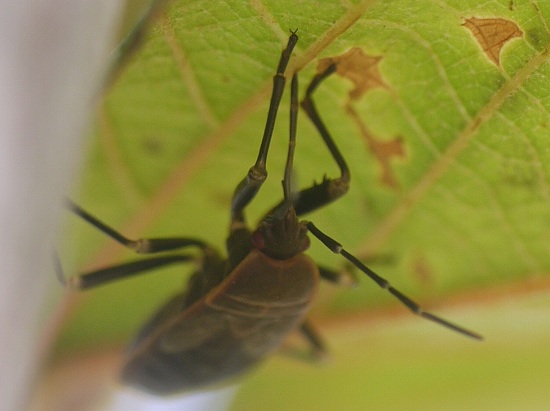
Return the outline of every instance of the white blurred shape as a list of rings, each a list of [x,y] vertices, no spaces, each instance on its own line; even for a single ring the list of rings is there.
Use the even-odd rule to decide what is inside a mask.
[[[93,102],[109,59],[108,52],[112,47],[112,33],[123,2],[116,0],[44,0],[40,1],[4,0],[0,7],[0,295],[0,409],[14,411],[26,408],[37,368],[39,340],[47,314],[48,296],[55,281],[52,271],[52,253],[58,215],[61,211],[61,199],[78,164],[80,140],[92,112]]]
[[[111,403],[107,409],[111,411],[118,410],[149,411],[222,411],[228,409],[235,394],[238,388],[237,386],[232,386],[226,388],[202,392],[192,393],[174,397],[158,397],[141,392],[131,388],[121,388],[114,396]]]

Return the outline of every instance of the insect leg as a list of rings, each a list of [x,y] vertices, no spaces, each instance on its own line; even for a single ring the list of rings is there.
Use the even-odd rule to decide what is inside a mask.
[[[285,84],[285,80],[284,73],[293,49],[299,37],[293,31],[283,52],[282,52],[277,71],[273,79],[273,89],[264,132],[258,155],[256,162],[250,169],[247,175],[239,184],[235,190],[232,201],[231,210],[231,222],[244,222],[244,209],[254,197],[267,177],[266,162],[268,152],[278,110]]]
[[[147,33],[152,23],[161,13],[165,5],[169,1],[165,0],[152,0],[143,13],[137,22],[117,46],[113,53],[113,58],[104,80],[103,89],[106,90],[114,83],[120,73],[131,59],[134,54],[138,51],[145,39]]]
[[[340,177],[331,179],[325,177],[322,182],[300,191],[293,196],[293,202],[297,215],[302,215],[315,210],[337,199],[342,196],[348,191],[351,177],[349,169],[345,160],[333,140],[329,132],[320,117],[313,101],[312,96],[314,92],[322,81],[336,71],[336,66],[334,63],[324,71],[318,74],[313,78],[306,91],[306,95],[302,101],[301,106],[304,110],[314,125],[339,168],[341,173]],[[283,203],[281,202],[268,213],[269,214],[275,210],[280,208]]]
[[[302,215],[321,207],[333,201],[342,196],[348,191],[351,175],[345,160],[333,140],[328,130],[319,115],[312,98],[314,92],[322,81],[336,71],[336,65],[333,64],[324,71],[315,75],[308,87],[304,98],[300,104],[316,128],[339,168],[341,173],[340,177],[335,179],[329,179],[325,177],[321,183],[300,191],[295,202],[295,208],[298,215]]]
[[[321,359],[327,356],[327,349],[325,344],[322,338],[316,329],[309,320],[305,320],[301,325],[299,330],[306,340],[307,340],[311,347],[313,356],[317,359]]]
[[[481,340],[483,337],[474,332],[452,323],[442,318],[423,310],[418,304],[396,289],[385,279],[381,277],[362,263],[362,262],[345,250],[342,245],[321,231],[312,222],[307,222],[307,226],[310,232],[324,244],[328,248],[333,252],[341,255],[375,282],[382,288],[389,292],[414,313],[422,317],[469,337]]]
[[[65,279],[58,257],[56,259],[57,273],[61,282],[71,288],[78,289],[90,288],[124,278],[129,277],[168,265],[178,263],[187,262],[192,260],[197,261],[200,257],[195,255],[185,254],[176,254],[156,257],[152,257],[95,270]],[[194,238],[184,237],[158,238],[131,240],[104,223],[70,200],[66,200],[67,207],[77,215],[122,245],[140,254],[147,254],[177,250],[189,247],[196,247],[200,248],[202,255],[206,257],[216,258],[217,253],[213,248],[203,241]]]
[[[191,255],[172,255],[168,256],[150,257],[144,259],[107,267],[67,278],[65,278],[61,265],[57,258],[56,267],[58,277],[61,283],[72,289],[87,289],[102,285],[118,280],[144,273],[148,271],[172,264],[186,262],[196,260],[198,257]]]
[[[198,247],[204,250],[209,248],[208,244],[201,240],[187,237],[178,237],[130,240],[120,233],[104,223],[70,200],[66,199],[66,205],[70,210],[93,226],[112,238],[122,245],[140,254],[144,254],[169,251],[180,249],[192,246]]]
[[[338,271],[322,266],[318,265],[320,277],[324,280],[332,283],[338,285],[350,286],[354,286],[358,284],[358,280],[355,275],[353,271],[349,270]]]

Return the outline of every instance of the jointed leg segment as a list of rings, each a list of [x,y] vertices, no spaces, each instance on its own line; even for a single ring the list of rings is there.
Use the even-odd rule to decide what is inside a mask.
[[[267,177],[266,162],[269,148],[279,106],[286,81],[285,82],[284,72],[298,39],[297,35],[293,32],[290,37],[287,46],[282,52],[277,71],[273,79],[273,89],[264,132],[258,156],[256,162],[250,169],[246,177],[238,185],[233,195],[231,210],[231,222],[244,222],[244,209],[255,196]]]
[[[311,82],[306,91],[306,95],[301,103],[302,107],[319,133],[339,168],[341,174],[339,178],[330,179],[325,177],[321,183],[315,184],[311,187],[303,189],[293,195],[293,204],[298,216],[302,215],[320,208],[344,195],[348,191],[351,177],[350,172],[345,160],[333,140],[328,130],[321,119],[318,113],[312,98],[314,92],[322,81],[335,72],[335,65],[331,65],[324,71],[316,75]],[[267,213],[270,214],[281,207],[284,200]],[[292,89],[290,93],[297,93],[297,90]]]
[[[312,223],[308,221],[307,226],[310,232],[316,237],[328,248],[335,253],[340,254],[375,282],[382,288],[389,292],[414,313],[424,318],[439,324],[469,337],[481,340],[483,337],[476,333],[448,321],[442,318],[423,310],[418,304],[396,289],[385,279],[381,277],[366,266],[354,256],[345,250],[342,245],[321,231]]]
[[[76,204],[69,200],[66,200],[67,207],[77,215],[122,245],[140,254],[144,254],[171,251],[188,247],[193,246],[203,249],[208,247],[207,243],[199,239],[184,237],[180,237],[160,238],[132,240],[127,238],[98,219]]]
[[[59,263],[58,266],[59,276],[70,288],[81,289],[90,288],[108,283],[112,281],[132,276],[171,264],[180,263],[197,260],[197,256],[190,254],[171,254],[173,255],[156,256],[104,268],[81,274],[65,280]],[[140,254],[150,254],[184,249],[190,247],[198,247],[203,255],[215,253],[214,249],[202,240],[188,237],[179,237],[144,239],[132,240],[127,238],[86,211],[68,199],[67,204],[69,209],[89,223],[124,246]]]

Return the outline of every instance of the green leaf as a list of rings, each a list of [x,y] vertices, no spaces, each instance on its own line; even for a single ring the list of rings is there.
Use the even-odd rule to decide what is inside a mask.
[[[401,0],[388,2],[363,1],[297,2],[293,1],[233,2],[176,1],[161,15],[144,44],[101,103],[77,199],[84,208],[130,236],[186,235],[203,238],[222,249],[227,232],[229,205],[233,190],[255,160],[263,130],[274,70],[290,29],[298,29],[299,40],[291,67],[299,69],[302,95],[321,58],[341,56],[353,48],[378,59],[379,82],[350,97],[354,84],[344,75],[334,75],[321,85],[314,97],[324,121],[351,167],[353,185],[346,197],[306,217],[362,258],[390,255],[390,264],[374,260],[371,267],[396,287],[434,311],[486,335],[488,341],[480,345],[407,315],[394,322],[381,313],[406,310],[366,278],[352,291],[323,285],[313,314],[336,351],[332,364],[320,368],[273,359],[236,398],[242,408],[281,409],[404,409],[527,408],[542,403],[549,382],[547,374],[546,346],[541,343],[548,335],[548,298],[531,296],[534,291],[547,289],[550,266],[550,183],[550,65],[550,2],[422,1]],[[71,321],[61,336],[59,351],[120,344],[131,337],[150,313],[184,284],[192,268],[182,266],[79,294],[70,305]],[[295,169],[300,188],[339,173],[310,122],[300,115]],[[247,212],[252,223],[282,197],[281,181],[288,138],[288,97],[283,99],[268,161],[269,178]],[[74,269],[97,267],[131,256],[71,216],[70,242],[74,252]],[[346,263],[312,239],[311,255],[321,263],[341,269]],[[480,38],[465,22],[487,23]],[[492,36],[503,35],[495,62]],[[521,34],[507,35],[508,24],[515,25]],[[407,403],[415,391],[423,394]],[[342,320],[351,316],[353,326]]]

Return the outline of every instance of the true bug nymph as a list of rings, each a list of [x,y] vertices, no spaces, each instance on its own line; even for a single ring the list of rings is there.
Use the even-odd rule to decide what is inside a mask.
[[[298,217],[326,205],[345,194],[349,188],[350,176],[348,166],[318,114],[311,97],[318,85],[335,70],[334,64],[315,76],[309,86],[301,105],[319,133],[341,172],[340,178],[326,178],[320,183],[292,194],[291,176],[295,146],[298,105],[298,79],[295,72],[291,80],[290,139],[283,181],[283,200],[269,211],[254,231],[249,229],[244,214],[245,209],[260,189],[267,176],[266,161],[275,122],[285,83],[284,72],[298,38],[293,31],[281,56],[273,82],[273,89],[265,129],[256,162],[234,191],[231,207],[230,233],[227,242],[227,259],[222,258],[209,244],[196,238],[179,237],[133,240],[128,239],[70,201],[69,208],[86,221],[128,248],[146,254],[179,250],[194,247],[202,254],[201,265],[189,280],[187,290],[174,296],[148,321],[130,348],[122,373],[122,381],[156,394],[168,394],[201,387],[241,374],[277,348],[290,331],[298,328],[318,352],[324,350],[323,344],[305,318],[315,293],[319,277],[333,281],[339,274],[319,266],[303,252],[309,247],[309,232],[333,252],[341,255],[418,315],[472,338],[481,339],[479,335],[423,310],[413,301],[393,287],[310,222],[299,221]],[[197,260],[194,254],[166,253],[161,255],[105,268],[71,278],[66,282],[73,288],[85,289],[171,264]]]

